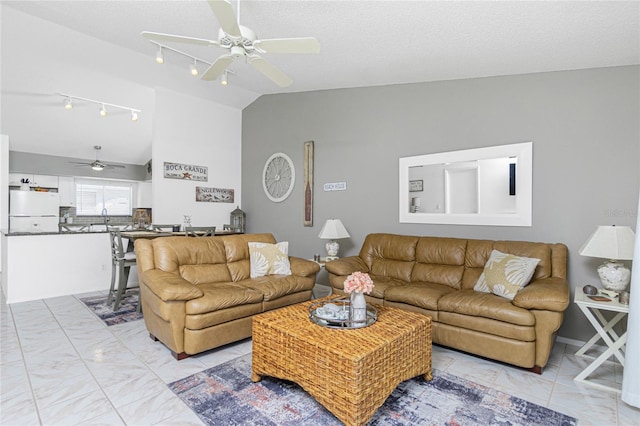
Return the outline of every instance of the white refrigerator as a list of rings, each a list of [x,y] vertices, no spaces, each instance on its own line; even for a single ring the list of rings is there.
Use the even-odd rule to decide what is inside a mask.
[[[50,232],[58,232],[60,203],[59,194],[54,192],[45,192],[14,190],[10,191],[9,216],[9,232],[16,232],[39,233]]]

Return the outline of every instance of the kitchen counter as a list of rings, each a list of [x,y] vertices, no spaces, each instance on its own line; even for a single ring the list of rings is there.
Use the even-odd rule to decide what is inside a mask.
[[[97,291],[108,291],[111,277],[111,250],[110,239],[106,231],[90,232],[26,233],[3,233],[1,238],[2,248],[2,287],[8,303],[12,303]],[[137,278],[137,273],[132,271],[132,277]]]

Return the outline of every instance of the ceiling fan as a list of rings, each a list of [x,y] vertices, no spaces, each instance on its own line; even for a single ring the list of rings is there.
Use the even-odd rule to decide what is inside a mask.
[[[254,31],[239,24],[239,15],[237,20],[230,2],[226,0],[206,0],[221,26],[217,41],[199,38],[144,31],[140,35],[155,42],[164,41],[184,43],[225,48],[228,52],[218,57],[202,75],[201,80],[214,80],[224,73],[229,65],[236,59],[244,57],[248,63],[280,87],[286,87],[294,83],[290,77],[260,56],[259,53],[286,53],[303,54],[320,53],[320,44],[314,37],[269,39],[258,39]]]
[[[94,148],[96,151],[96,160],[92,162],[69,162],[75,164],[82,166],[90,166],[93,170],[97,171],[101,171],[107,168],[126,168],[122,165],[111,164],[107,164],[102,162],[98,159],[98,154],[102,147],[98,145],[94,146]]]

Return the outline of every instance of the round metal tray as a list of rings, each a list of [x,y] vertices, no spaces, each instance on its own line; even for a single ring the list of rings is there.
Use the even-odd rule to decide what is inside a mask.
[[[358,321],[349,319],[350,298],[346,297],[340,297],[338,298],[330,299],[317,302],[311,304],[308,311],[310,320],[316,324],[327,328],[348,329],[353,329],[366,327],[372,325],[377,319],[377,310],[373,305],[367,304],[366,307],[367,311],[366,320],[362,320]]]

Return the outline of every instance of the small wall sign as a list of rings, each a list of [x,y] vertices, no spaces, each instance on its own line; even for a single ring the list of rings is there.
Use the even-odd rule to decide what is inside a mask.
[[[419,192],[423,191],[423,180],[410,180],[409,183],[409,192]]]
[[[323,189],[325,192],[330,191],[343,191],[347,189],[347,183],[345,182],[339,182],[335,183],[326,183],[323,185]]]
[[[202,187],[196,186],[196,202],[215,202],[234,203],[234,190],[232,189],[210,188],[206,187]]]
[[[208,182],[208,167],[186,164],[164,162],[164,178],[166,178]]]

